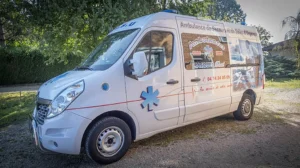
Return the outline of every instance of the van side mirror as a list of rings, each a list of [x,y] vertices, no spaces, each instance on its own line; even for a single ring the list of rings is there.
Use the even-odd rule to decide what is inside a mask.
[[[145,72],[147,72],[148,68],[148,63],[145,53],[142,51],[138,51],[140,52],[137,52],[133,54],[133,58],[130,60],[130,64],[134,67],[131,68],[133,69],[132,74],[133,75],[137,77],[141,77],[144,76]]]

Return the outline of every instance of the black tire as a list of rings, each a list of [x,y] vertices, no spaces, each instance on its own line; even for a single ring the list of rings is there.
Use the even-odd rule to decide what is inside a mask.
[[[94,124],[92,128],[89,130],[85,143],[85,150],[87,155],[93,160],[98,163],[104,164],[108,164],[119,160],[125,155],[131,144],[132,140],[131,132],[129,126],[122,120],[116,117],[105,117]],[[121,131],[123,136],[124,142],[123,140],[123,145],[118,148],[118,151],[111,156],[104,156],[106,151],[103,149],[106,147],[102,147],[99,143],[102,144],[102,141],[107,144],[110,141],[116,137],[112,136],[111,140],[109,133],[115,134],[116,133],[122,134],[120,133]],[[116,144],[116,142],[110,142],[112,144],[108,144],[113,146],[113,143]],[[109,139],[106,143],[104,139],[108,139],[107,138]],[[111,147],[107,147],[106,146],[107,149]],[[105,134],[104,136],[103,138],[103,134]],[[100,141],[98,140],[103,139]],[[103,146],[105,146],[104,143]],[[111,128],[113,129],[108,129]]]
[[[254,105],[254,101],[253,97],[247,94],[244,94],[237,110],[233,114],[236,120],[238,120],[242,121],[250,119],[253,114]]]

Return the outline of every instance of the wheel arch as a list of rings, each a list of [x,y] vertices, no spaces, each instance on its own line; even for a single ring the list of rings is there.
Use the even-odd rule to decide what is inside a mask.
[[[98,116],[94,119],[92,121],[88,126],[85,131],[83,135],[81,143],[81,147],[83,147],[86,140],[86,135],[87,137],[88,132],[92,127],[95,123],[103,118],[108,117],[110,116],[119,118],[126,122],[126,123],[129,127],[131,131],[132,138],[133,142],[136,138],[136,129],[137,131],[136,125],[132,117],[128,114],[124,112],[116,110],[112,111],[109,111],[102,114]]]
[[[256,101],[257,96],[255,92],[256,91],[254,91],[251,89],[247,89],[243,94],[243,95],[247,94],[251,96],[253,98],[254,102],[255,105]]]

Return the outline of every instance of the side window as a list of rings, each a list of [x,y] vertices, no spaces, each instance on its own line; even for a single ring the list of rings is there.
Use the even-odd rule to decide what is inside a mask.
[[[225,68],[229,63],[229,54],[228,49],[227,38],[222,36],[213,35],[197,34],[185,33],[181,34],[184,53],[184,57],[185,67],[188,70],[206,69],[217,68]]]
[[[173,34],[168,32],[165,32],[154,31],[147,33],[140,42],[131,56],[136,52],[142,51],[145,52],[148,62],[148,71],[145,73],[148,74],[162,68],[166,66],[171,62],[173,55]]]
[[[254,64],[258,64],[260,63],[260,59],[262,55],[262,51],[260,43],[252,42],[248,40],[241,39],[232,37],[230,37],[229,36],[228,41],[230,52],[230,64],[234,66],[239,65]]]

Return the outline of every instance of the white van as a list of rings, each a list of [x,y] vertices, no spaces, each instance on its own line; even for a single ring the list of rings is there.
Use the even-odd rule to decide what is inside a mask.
[[[164,12],[160,12],[129,21],[114,29],[79,67],[58,76],[44,83],[39,89],[31,125],[33,129],[36,145],[43,150],[69,154],[80,154],[84,150],[90,158],[99,163],[109,163],[117,161],[126,153],[131,143],[151,136],[158,133],[232,112],[237,120],[247,120],[252,117],[254,105],[260,103],[264,87],[264,67],[262,50],[258,34],[255,28],[246,26],[209,20],[201,20],[193,17]]]

